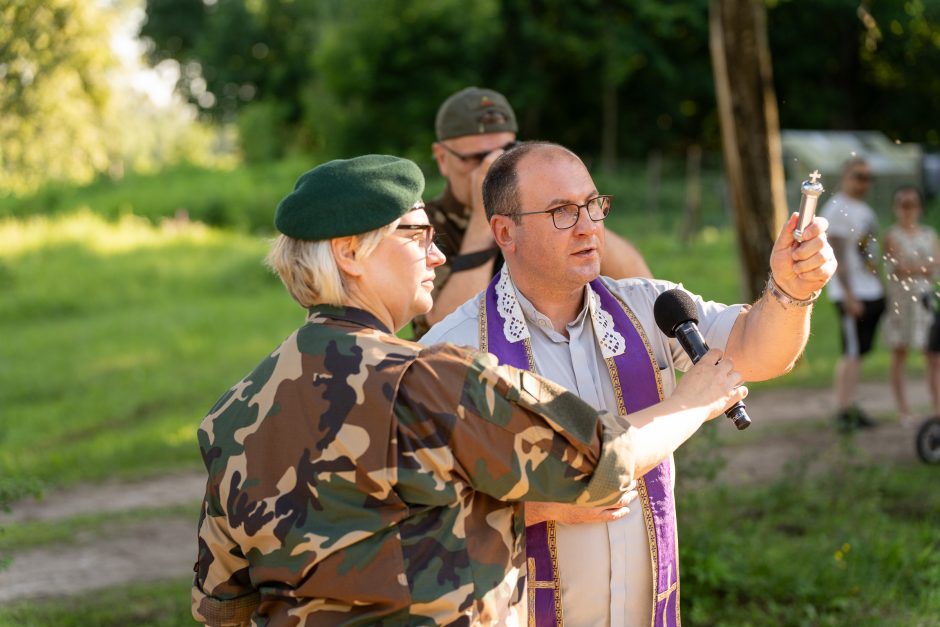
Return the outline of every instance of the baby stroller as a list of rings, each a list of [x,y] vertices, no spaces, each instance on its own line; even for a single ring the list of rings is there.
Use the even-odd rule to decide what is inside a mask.
[[[918,430],[915,443],[918,456],[923,462],[931,464],[940,464],[940,416],[933,416],[926,419]],[[933,314],[933,321],[929,332],[928,345],[928,350],[932,352],[940,352],[940,301],[936,292],[925,292],[922,297],[922,302]]]

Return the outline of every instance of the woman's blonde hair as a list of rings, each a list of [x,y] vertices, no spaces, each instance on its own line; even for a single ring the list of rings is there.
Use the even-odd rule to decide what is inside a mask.
[[[306,241],[293,238],[281,234],[273,241],[272,248],[265,259],[265,264],[277,274],[293,298],[304,308],[317,304],[325,304],[339,306],[347,304],[347,283],[334,258],[329,240]],[[394,230],[399,221],[397,220],[392,223],[369,232],[355,236],[354,246],[358,257],[363,258],[368,257],[383,239]]]

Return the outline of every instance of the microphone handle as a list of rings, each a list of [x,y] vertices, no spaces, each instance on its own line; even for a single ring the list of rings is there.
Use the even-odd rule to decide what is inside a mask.
[[[693,321],[686,321],[676,326],[674,335],[695,365],[710,349]],[[746,411],[746,406],[742,401],[738,401],[724,412],[726,417],[730,419],[738,430],[743,430],[750,426],[751,421]]]

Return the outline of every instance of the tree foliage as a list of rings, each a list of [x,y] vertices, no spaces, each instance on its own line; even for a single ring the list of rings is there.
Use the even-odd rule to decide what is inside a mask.
[[[718,149],[719,135],[708,49],[708,0],[671,3],[643,0],[626,3],[610,0],[482,0],[470,3],[453,0],[324,0],[302,3],[289,0],[148,0],[149,20],[142,33],[155,41],[154,59],[175,58],[184,64],[183,91],[211,117],[221,119],[248,108],[254,137],[277,136],[277,128],[288,129],[282,151],[293,144],[334,155],[383,150],[426,157],[436,106],[451,92],[470,84],[486,85],[507,93],[517,110],[523,137],[557,139],[588,155],[641,156],[653,149],[680,152],[693,142]],[[940,4],[921,0],[887,3],[870,0],[820,0],[809,8],[794,0],[767,0],[771,48],[783,126],[794,128],[879,128],[905,140],[940,143],[935,114],[940,96],[940,79],[932,69],[940,60]],[[270,155],[271,141],[244,148]]]
[[[108,45],[111,15],[96,3],[79,0],[19,0],[6,3],[0,12],[4,26],[0,31],[0,137],[0,189],[22,191],[31,188],[46,178],[88,179],[108,165],[105,122],[110,95],[106,80],[108,70],[114,66],[115,60]]]
[[[151,60],[175,59],[181,66],[179,90],[208,117],[216,121],[230,121],[245,108],[263,100],[271,105],[255,109],[249,128],[292,129],[291,137],[302,145],[308,143],[303,122],[303,94],[312,79],[311,66],[321,15],[328,14],[330,2],[305,3],[288,0],[220,0],[212,4],[201,0],[146,0],[147,19],[140,34],[152,42]],[[255,156],[248,145],[249,157]]]
[[[307,92],[306,122],[316,128],[327,150],[341,154],[364,152],[402,152],[426,158],[433,135],[433,122],[437,106],[444,97],[467,85],[488,82],[481,71],[493,52],[490,48],[499,28],[496,2],[486,0],[470,3],[460,0],[439,0],[435,2],[347,0],[336,13],[330,27],[323,27],[320,45],[313,56],[311,89]]]
[[[141,33],[154,41],[153,60],[176,58],[184,67],[180,89],[211,118],[222,119],[259,101],[280,103],[263,109],[271,121],[289,126],[295,139],[333,154],[383,150],[426,155],[436,107],[447,95],[469,84],[487,85],[507,92],[518,110],[523,136],[553,138],[590,153],[610,133],[628,155],[642,154],[655,142],[682,145],[683,139],[705,133],[717,142],[707,50],[706,0],[667,6],[651,1],[626,4],[609,0],[482,0],[471,4],[457,0],[325,0],[317,2],[222,0],[208,6],[200,0],[148,0],[148,20]],[[611,121],[622,118],[625,122],[613,128]],[[256,111],[251,126],[261,123]]]
[[[286,123],[297,123],[338,151],[390,145],[400,151],[417,135],[423,142],[435,105],[450,92],[466,84],[485,83],[509,93],[517,107],[524,136],[550,136],[577,147],[597,147],[613,132],[628,154],[639,154],[655,146],[678,147],[700,139],[717,146],[717,125],[708,56],[707,1],[673,4],[648,1],[625,3],[603,0],[487,0],[470,4],[448,0],[360,0],[308,3],[221,0],[209,8],[199,0],[150,0],[151,18],[143,34],[156,38],[158,55],[200,62],[208,89],[220,98],[206,110],[216,117],[239,106],[237,85],[251,84],[244,94],[279,100],[289,107]],[[909,128],[908,135],[933,141],[930,111],[940,93],[940,79],[933,71],[940,46],[940,6],[932,2],[877,3],[854,0],[821,0],[809,10],[794,0],[769,0],[771,47],[786,127],[883,127],[886,113],[891,129]],[[263,59],[251,58],[254,49],[271,50]],[[184,80],[202,87],[199,75]],[[604,123],[607,118],[620,122],[615,129]],[[297,54],[296,41],[306,48],[307,54]],[[199,38],[192,36],[193,24],[202,30]],[[201,92],[186,88],[197,102]],[[911,129],[912,111],[919,121]],[[616,115],[604,115],[612,105]]]
[[[682,2],[591,0],[321,0],[8,0],[0,9],[6,27],[0,31],[0,189],[26,190],[47,177],[84,180],[119,163],[138,141],[131,130],[141,128],[138,106],[126,97],[117,98],[107,79],[116,62],[108,44],[116,10],[145,1],[147,18],[141,33],[151,43],[150,60],[172,59],[180,63],[180,91],[209,120],[239,123],[246,158],[257,161],[277,158],[292,150],[335,156],[384,150],[426,159],[437,105],[454,90],[475,83],[504,91],[518,109],[522,137],[552,139],[611,163],[622,156],[637,157],[654,150],[680,154],[693,142],[717,150],[719,134],[708,52],[707,0]],[[809,7],[795,0],[765,0],[782,126],[790,128],[875,128],[902,140],[940,146],[940,76],[932,69],[940,65],[940,3],[922,1],[820,0]],[[151,141],[149,152],[166,151]]]
[[[194,124],[192,110],[178,102],[159,106],[133,84],[136,60],[117,55],[111,41],[141,7],[143,0],[10,0],[0,5],[4,28],[0,29],[0,155],[0,194],[31,192],[47,181],[87,182],[102,173],[118,178],[127,170],[150,170],[180,161],[203,163],[216,162],[212,149],[216,136],[207,129]]]
[[[795,0],[771,0],[769,14],[770,36],[782,125],[789,128],[877,129],[903,141],[924,142],[936,148],[940,145],[940,78],[935,68],[940,67],[940,3],[929,0],[909,0],[877,3],[872,0],[818,0],[810,6]]]

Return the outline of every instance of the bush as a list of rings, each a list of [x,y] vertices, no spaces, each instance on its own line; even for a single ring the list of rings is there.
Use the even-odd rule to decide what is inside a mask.
[[[245,106],[240,112],[238,118],[238,126],[241,150],[246,162],[252,164],[268,162],[285,157],[289,141],[286,130],[287,104],[275,102],[259,101]]]

